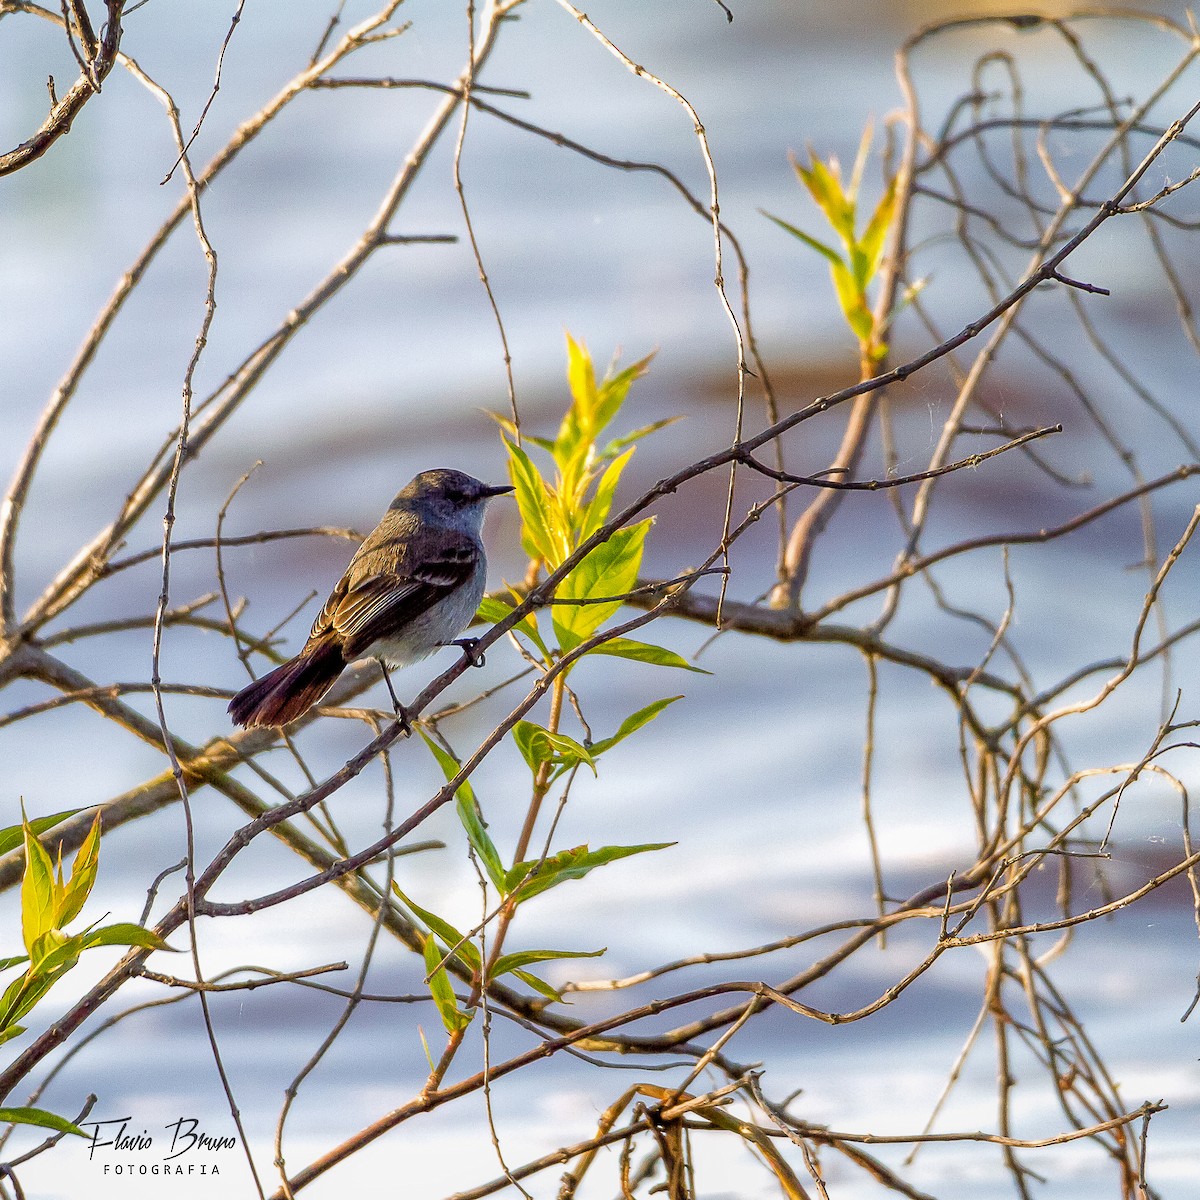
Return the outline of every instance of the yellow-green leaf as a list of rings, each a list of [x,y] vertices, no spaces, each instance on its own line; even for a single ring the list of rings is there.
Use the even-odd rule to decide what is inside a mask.
[[[597,390],[593,362],[585,344],[576,341],[568,331],[566,335],[568,356],[567,379],[573,401],[563,421],[556,444],[555,459],[574,450],[579,439],[592,440],[594,436],[593,422],[597,398]]]
[[[577,544],[582,542],[603,525],[610,511],[617,484],[623,471],[634,451],[631,447],[613,461],[602,474],[591,499],[583,508],[576,538]]]
[[[83,947],[80,937],[68,935],[56,928],[48,930],[35,940],[30,952],[29,975],[42,974],[49,975],[61,969],[67,969],[75,964]]]
[[[894,177],[888,184],[860,240],[861,250],[868,264],[867,279],[872,279],[877,271],[883,254],[887,234],[892,225],[895,212],[897,191]]]
[[[569,650],[590,636],[622,605],[621,596],[636,586],[646,535],[653,520],[646,520],[629,527],[615,531],[608,541],[597,547],[582,560],[561,584],[556,594],[557,600],[601,600],[597,603],[554,605],[553,622],[562,649]]]
[[[54,923],[60,928],[65,927],[82,909],[94,885],[97,873],[101,833],[101,818],[99,812],[75,857],[69,882],[58,896]]]
[[[652,353],[612,375],[607,375],[599,387],[593,423],[590,433],[593,440],[610,423],[624,403],[632,383],[645,373],[654,356]]]
[[[860,343],[867,343],[873,334],[874,326],[873,316],[866,304],[864,295],[856,285],[847,268],[840,267],[831,267],[831,272],[844,317]]]
[[[22,931],[25,947],[32,957],[34,944],[48,931],[53,928],[57,897],[52,860],[26,822],[24,829],[24,842],[26,861],[21,890]]]
[[[505,439],[509,457],[509,473],[515,489],[515,495],[522,520],[523,540],[526,550],[533,557],[540,557],[554,566],[562,561],[562,542],[555,529],[556,522],[552,510],[551,499],[541,475],[526,452],[514,443]]]
[[[712,673],[693,664],[675,652],[659,646],[626,638],[613,638],[597,645],[590,653],[604,654],[657,665],[688,670],[696,673],[709,674]]]
[[[164,941],[156,932],[133,923],[125,922],[111,925],[80,935],[85,949],[100,946],[118,946],[139,947],[169,952],[179,952]]]
[[[850,271],[856,287],[860,295],[865,295],[870,278],[870,265],[867,257],[859,244],[855,242],[849,248],[849,255]]]
[[[799,163],[795,164],[797,172],[826,218],[845,244],[849,245],[854,241],[855,207],[853,199],[845,193],[839,179],[819,158],[812,156],[807,170]]]

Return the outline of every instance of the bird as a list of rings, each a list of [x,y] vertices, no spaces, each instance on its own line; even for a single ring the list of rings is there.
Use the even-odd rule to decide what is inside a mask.
[[[407,729],[409,720],[392,687],[387,668],[398,669],[420,661],[446,645],[459,645],[476,666],[475,639],[459,637],[475,616],[485,590],[486,562],[481,533],[487,503],[494,497],[514,491],[510,485],[489,485],[458,470],[441,468],[420,472],[398,492],[378,525],[361,544],[315,620],[301,652],[239,691],[227,707],[234,723],[247,728],[285,726],[316,705],[350,663],[366,657],[379,661],[399,721]]]

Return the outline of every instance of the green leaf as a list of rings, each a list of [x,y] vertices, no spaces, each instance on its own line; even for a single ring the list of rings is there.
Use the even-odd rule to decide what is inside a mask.
[[[630,448],[610,463],[601,476],[591,499],[584,506],[576,535],[577,544],[582,542],[603,525],[609,514],[618,481],[634,450]]]
[[[19,1036],[25,1032],[25,1027],[14,1024],[10,1024],[0,1028],[0,1044]]]
[[[482,821],[474,792],[468,780],[464,780],[456,790],[456,805],[459,818],[467,835],[468,841],[479,858],[493,884],[503,893],[505,872],[498,850],[492,841]],[[423,730],[419,729],[422,738],[440,766],[448,783],[458,774],[461,764]]]
[[[615,734],[610,737],[594,743],[591,749],[593,756],[598,756],[622,741],[657,717],[669,705],[682,698],[680,695],[658,700],[637,711],[623,721]]]
[[[576,341],[568,331],[566,335],[568,358],[568,385],[574,401],[564,421],[555,450],[556,459],[564,451],[568,453],[574,448],[574,440],[581,436],[590,439],[594,436],[594,415],[598,397],[593,362],[585,344]]]
[[[854,281],[849,271],[843,266],[831,267],[831,272],[843,314],[859,342],[864,344],[870,340],[874,330],[874,322],[873,317],[865,302],[865,297]]]
[[[593,423],[589,431],[592,441],[609,424],[623,405],[633,382],[645,373],[654,356],[653,352],[611,376],[607,375],[599,387]]]
[[[76,1135],[90,1140],[90,1135],[73,1122],[66,1118],[45,1110],[27,1107],[13,1107],[11,1108],[0,1108],[0,1123],[33,1125]]]
[[[478,949],[454,927],[448,922],[431,912],[422,908],[404,894],[393,881],[393,890],[405,905],[431,930],[439,937],[448,949],[453,949],[454,956],[458,958],[472,971],[479,971],[482,965]]]
[[[597,645],[590,653],[595,654],[604,654],[657,665],[682,669],[703,674],[712,673],[693,664],[675,652],[659,646],[626,638],[619,637],[610,639]]]
[[[568,479],[578,474],[594,438],[588,433],[596,402],[596,390],[594,369],[590,355],[585,345],[578,342],[567,331],[567,382],[572,399],[562,419],[553,447],[552,454],[561,476]]]
[[[447,972],[441,963],[444,956],[433,935],[427,935],[424,941],[423,954],[431,995],[447,1032],[453,1034],[470,1024],[471,1016],[459,1009]]]
[[[614,457],[630,446],[646,437],[683,419],[682,416],[671,416],[641,427],[629,433],[611,441],[600,451],[598,456],[601,461],[606,461]]]
[[[448,783],[456,776],[461,768],[461,764],[423,729],[419,729],[420,734],[427,747],[435,758],[444,775]],[[464,779],[456,790],[456,796],[463,797],[474,803],[475,797],[469,779]]]
[[[893,224],[897,194],[896,179],[889,180],[884,194],[876,207],[860,241],[861,250],[868,263],[867,279],[872,279],[877,271],[883,254],[887,234]]]
[[[53,928],[56,903],[56,888],[52,860],[27,823],[23,829],[26,861],[21,890],[22,932],[27,951],[33,956],[33,946],[42,935]]]
[[[520,721],[513,727],[512,736],[526,762],[534,773],[545,763],[552,763],[557,767],[569,768],[577,763],[586,763],[596,774],[596,766],[591,752],[580,743],[566,735],[552,732],[532,722]]]
[[[101,818],[98,812],[90,829],[76,854],[69,881],[58,896],[54,921],[57,928],[63,928],[81,911],[94,885],[97,873],[101,833]]]
[[[508,872],[509,889],[523,901],[569,880],[580,879],[596,868],[621,858],[666,848],[676,843],[658,843],[629,846],[607,846],[593,852],[585,845],[562,851],[540,862],[535,860],[515,864]]]
[[[547,451],[553,451],[554,444],[551,440],[535,436],[522,432],[512,420],[500,414],[490,411],[486,413],[505,431],[511,441],[519,444],[522,442],[527,441]]]
[[[38,974],[31,969],[22,976],[12,982],[5,991],[0,1001],[0,1028],[6,1027],[19,1020],[34,1008],[57,979],[64,973],[66,968],[53,974]]]
[[[484,596],[477,613],[478,619],[484,622],[495,624],[507,618],[513,610],[514,605],[500,598]],[[521,633],[528,637],[543,656],[545,662],[551,662],[551,655],[540,634],[535,614],[531,612],[527,614],[513,627],[513,631]]]
[[[29,975],[52,975],[56,978],[76,963],[79,955],[85,947],[80,936],[70,936],[57,929],[50,929],[38,938],[31,949]]]
[[[855,242],[849,248],[849,255],[850,271],[856,288],[860,295],[865,296],[870,277],[870,269],[869,262],[859,243]]]
[[[17,1008],[24,993],[29,984],[29,971],[9,983],[0,997],[0,1029],[7,1027],[13,1022],[19,1019]]]
[[[468,841],[482,863],[487,874],[496,888],[503,895],[505,872],[502,860],[483,823],[475,799],[460,795],[456,797],[456,807],[460,821],[467,835]]]
[[[78,808],[34,819],[28,823],[34,834],[39,836],[56,825],[80,812],[86,811],[86,808]],[[24,826],[19,824],[0,829],[0,855],[5,854],[22,843]]]
[[[531,771],[536,772],[541,763],[553,753],[547,742],[535,744],[534,735],[537,731],[545,732],[541,727],[532,722],[521,720],[514,725],[511,731],[511,736]]]
[[[511,973],[538,993],[555,1002],[562,1002],[562,993],[547,982],[529,972],[518,969]]]
[[[561,600],[614,598],[605,602],[576,605],[556,605],[552,614],[553,623],[562,649],[569,650],[592,635],[606,619],[621,607],[620,596],[635,587],[642,557],[645,537],[653,520],[646,520],[629,527],[615,531],[609,539],[589,553],[567,577],[559,587],[556,598]]]
[[[842,257],[836,250],[780,218],[761,210],[762,214],[808,246],[822,255],[833,264],[844,265]]]
[[[541,557],[553,567],[562,562],[561,544],[555,533],[556,523],[550,498],[543,479],[526,452],[508,439],[504,439],[509,454],[509,473],[515,489],[515,495],[522,520],[523,545],[531,557]]]
[[[99,946],[118,946],[139,947],[170,952],[180,952],[168,944],[154,931],[133,923],[116,923],[108,926],[90,931],[80,936],[85,948],[91,948]]]
[[[851,245],[855,239],[855,206],[853,198],[845,193],[839,179],[820,158],[811,157],[808,170],[799,164],[795,164],[797,172],[828,221],[846,245]]]
[[[0,973],[20,964],[28,962],[28,955],[20,955],[0,960]]]
[[[497,625],[509,616],[512,611],[512,606],[493,596],[485,596],[479,602],[479,606],[475,611],[475,619],[484,621],[491,625]]]
[[[492,624],[497,624],[508,617],[513,610],[511,605],[501,599],[486,595],[481,601],[476,615],[477,620]]]
[[[501,956],[493,966],[490,976],[494,979],[511,972],[515,972],[533,963],[555,960],[601,957],[607,950],[603,949],[587,952],[552,950],[545,949],[521,951]]]

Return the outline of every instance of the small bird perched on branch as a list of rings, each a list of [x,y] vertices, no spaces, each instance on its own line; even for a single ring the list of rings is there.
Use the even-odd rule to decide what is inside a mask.
[[[399,492],[376,528],[363,541],[316,619],[301,653],[241,690],[228,705],[234,723],[247,727],[282,726],[297,719],[322,698],[350,662],[370,656],[379,661],[398,716],[403,724],[408,719],[393,690],[387,669],[412,665],[445,645],[461,645],[470,655],[475,640],[459,638],[474,617],[485,590],[486,564],[481,532],[488,500],[513,490],[509,485],[490,486],[458,470],[438,469],[421,472]]]

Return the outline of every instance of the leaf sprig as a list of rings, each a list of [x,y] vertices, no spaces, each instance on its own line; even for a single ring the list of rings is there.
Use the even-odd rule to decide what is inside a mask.
[[[823,162],[810,149],[808,166],[793,158],[792,167],[842,245],[841,251],[783,219],[764,211],[765,216],[827,260],[841,311],[860,346],[860,354],[866,362],[877,363],[888,354],[884,336],[887,321],[877,321],[868,292],[882,261],[887,235],[894,221],[897,199],[897,182],[894,176],[886,181],[883,193],[861,233],[857,231],[859,193],[873,135],[870,124],[864,131],[849,182],[844,184],[836,158]]]
[[[426,981],[444,1027],[452,1039],[460,1036],[473,1019],[477,997],[490,982],[508,973],[551,1002],[562,1001],[559,991],[527,967],[538,962],[596,956],[604,952],[552,949],[502,951],[505,936],[519,907],[533,898],[621,859],[668,847],[669,843],[591,847],[584,844],[527,858],[529,840],[540,803],[554,783],[583,766],[596,775],[600,758],[653,720],[680,696],[657,699],[627,716],[613,734],[595,740],[572,737],[558,726],[566,674],[593,653],[665,667],[699,670],[673,650],[615,635],[599,641],[555,677],[556,696],[547,726],[526,719],[515,722],[510,735],[533,780],[530,811],[510,864],[492,838],[469,780],[456,785],[456,810],[473,856],[499,899],[496,941],[486,963],[478,945],[451,922],[422,907],[396,887],[396,895],[421,926]],[[531,558],[530,580],[559,568],[609,519],[619,481],[640,440],[674,420],[661,420],[615,438],[606,433],[623,406],[633,383],[647,370],[650,356],[598,378],[586,347],[567,334],[567,377],[571,400],[554,439],[530,436],[499,416],[511,479],[522,522],[522,545]],[[533,612],[527,614],[511,629],[527,657],[547,671],[600,632],[636,585],[651,518],[618,529],[585,556],[556,588],[548,630]],[[507,617],[522,597],[513,588],[511,600],[487,597],[479,609],[479,619],[494,623]],[[461,765],[445,746],[423,732],[424,739],[448,781],[457,778]],[[473,981],[466,1003],[455,995],[448,968],[451,964]],[[552,468],[544,474],[530,451],[548,454]]]
[[[24,842],[25,864],[21,887],[21,931],[26,953],[0,960],[0,972],[28,963],[24,972],[8,984],[0,998],[0,1044],[26,1032],[20,1021],[36,1007],[52,986],[76,965],[83,951],[103,946],[135,946],[168,951],[173,950],[156,933],[134,923],[120,922],[101,927],[91,924],[79,933],[69,933],[66,928],[82,912],[97,878],[102,823],[99,813],[75,856],[69,876],[64,874],[61,847],[56,862],[39,840],[40,835],[80,810],[69,810],[31,821],[22,814],[22,824],[0,830],[0,853]],[[0,1122],[36,1125],[86,1137],[87,1133],[65,1117],[36,1108],[4,1108],[0,1110]]]

